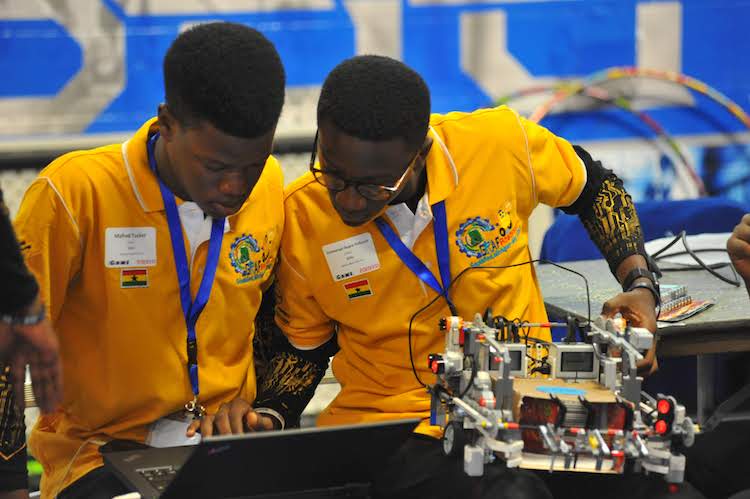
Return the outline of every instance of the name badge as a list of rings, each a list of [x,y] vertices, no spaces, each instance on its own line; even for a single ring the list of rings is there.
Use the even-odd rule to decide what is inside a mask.
[[[148,267],[157,265],[156,240],[156,229],[152,227],[125,227],[123,228],[106,228],[105,233],[105,267],[110,268],[133,267]]]
[[[334,281],[340,281],[376,270],[381,267],[371,234],[368,232],[326,245],[322,248]]]

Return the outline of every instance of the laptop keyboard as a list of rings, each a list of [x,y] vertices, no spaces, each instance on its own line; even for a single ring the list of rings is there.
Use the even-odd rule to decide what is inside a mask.
[[[136,469],[137,472],[145,479],[159,492],[163,492],[175,476],[179,469],[180,468],[170,465],[162,466]]]

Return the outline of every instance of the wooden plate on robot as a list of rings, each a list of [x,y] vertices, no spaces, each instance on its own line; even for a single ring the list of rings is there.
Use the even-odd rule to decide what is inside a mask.
[[[603,459],[601,470],[596,470],[596,460],[592,457],[583,455],[578,458],[575,468],[565,468],[563,458],[559,456],[555,459],[553,471],[605,474],[619,474],[618,471],[613,470],[613,459]],[[523,452],[520,467],[524,469],[550,471],[550,464],[551,456],[542,454]]]

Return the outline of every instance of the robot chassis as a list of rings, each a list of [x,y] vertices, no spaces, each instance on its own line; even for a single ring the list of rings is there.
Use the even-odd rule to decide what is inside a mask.
[[[672,397],[659,394],[656,400],[641,390],[642,378],[637,376],[636,363],[653,344],[653,335],[646,329],[627,326],[624,320],[599,318],[592,324],[582,326],[569,316],[567,323],[523,323],[521,327],[568,327],[568,338],[574,338],[575,327],[581,327],[592,343],[548,343],[552,378],[589,378],[613,392],[617,402],[625,411],[625,423],[622,429],[596,428],[593,406],[580,396],[580,402],[588,413],[584,427],[563,427],[565,407],[553,394],[549,397],[560,409],[557,421],[538,425],[520,425],[513,417],[514,378],[526,377],[526,344],[518,339],[518,325],[498,317],[490,321],[495,327],[486,324],[478,313],[472,322],[464,322],[462,318],[454,316],[441,319],[440,327],[445,333],[445,353],[428,355],[428,365],[438,380],[428,388],[431,394],[431,424],[443,427],[443,450],[446,455],[459,456],[463,450],[465,472],[471,476],[482,476],[485,465],[499,456],[509,468],[521,465],[524,446],[521,430],[537,431],[549,457],[550,471],[555,471],[555,461],[562,458],[563,470],[575,470],[579,456],[589,456],[595,459],[596,470],[601,470],[606,461],[611,471],[622,473],[626,469],[661,474],[669,484],[679,484],[684,480],[685,457],[676,450],[680,446],[690,447],[694,440],[694,425],[682,406]]]

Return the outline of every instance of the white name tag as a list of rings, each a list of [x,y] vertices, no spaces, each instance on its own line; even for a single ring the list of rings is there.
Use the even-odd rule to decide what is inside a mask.
[[[326,245],[322,247],[325,256],[334,281],[339,281],[380,269],[380,264],[371,234],[368,232]]]
[[[109,268],[132,267],[148,267],[157,265],[156,240],[156,229],[152,227],[125,227],[123,228],[107,228],[105,232],[105,266]]]

